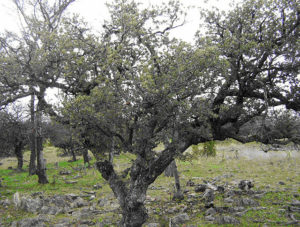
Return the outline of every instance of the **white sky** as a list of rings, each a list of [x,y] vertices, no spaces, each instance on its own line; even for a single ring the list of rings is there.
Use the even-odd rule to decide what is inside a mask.
[[[188,10],[188,12],[185,25],[175,30],[172,35],[173,35],[186,41],[192,42],[195,32],[199,29],[200,19],[198,7],[212,8],[210,7],[215,6],[223,10],[229,10],[229,5],[232,0],[181,0],[184,6],[196,6]],[[108,11],[105,5],[106,0],[76,0],[70,7],[68,10],[69,13],[77,13],[87,21],[89,25],[97,30],[102,27],[103,21],[109,19]],[[16,13],[15,7],[11,0],[0,0],[0,32],[2,32],[6,29],[7,30],[17,31],[19,26],[18,20],[18,16]],[[140,2],[145,4],[146,6],[151,5],[160,4],[163,2],[167,3],[170,0],[137,0]]]
[[[181,0],[184,6],[194,6],[194,8],[190,8],[187,12],[186,23],[185,25],[172,31],[171,35],[184,40],[188,42],[192,42],[194,37],[195,32],[199,29],[200,19],[198,7],[212,8],[212,6],[218,7],[221,10],[225,11],[229,9],[229,5],[234,0]],[[106,0],[76,0],[68,9],[68,13],[75,13],[80,15],[84,20],[88,22],[88,25],[99,31],[102,27],[104,20],[109,20],[109,14],[107,9],[105,5]],[[6,30],[15,32],[20,30],[20,26],[19,19],[15,6],[12,2],[12,0],[0,0],[0,34]],[[168,3],[170,0],[135,0],[145,4],[145,6],[160,4],[163,2]],[[57,100],[58,91],[51,90],[47,91],[47,97],[48,101],[52,100],[53,101]],[[236,0],[236,2],[241,2],[241,0]]]

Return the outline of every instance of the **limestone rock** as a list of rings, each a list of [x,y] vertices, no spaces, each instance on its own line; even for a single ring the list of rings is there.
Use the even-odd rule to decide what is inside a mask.
[[[205,212],[205,216],[211,216],[216,214],[217,213],[215,209],[211,207],[212,208],[210,208]]]
[[[216,223],[220,225],[229,224],[233,224],[235,225],[241,223],[238,220],[230,216],[220,216],[216,219]]]
[[[181,224],[183,224],[188,221],[190,220],[190,218],[187,213],[183,213],[181,214],[180,214],[170,219],[169,226],[169,227],[173,227],[178,226]]]
[[[205,203],[207,204],[213,202],[215,197],[214,195],[214,191],[211,189],[206,189],[203,195],[204,200],[205,198]]]
[[[241,206],[258,206],[259,204],[258,202],[252,199],[248,198],[242,198],[235,201],[235,203],[236,205]]]
[[[13,202],[16,208],[20,208],[21,206],[21,200],[20,196],[18,192],[16,192],[13,196]]]

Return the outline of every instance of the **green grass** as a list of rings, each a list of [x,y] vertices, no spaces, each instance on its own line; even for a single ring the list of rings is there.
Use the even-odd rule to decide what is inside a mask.
[[[194,193],[193,188],[185,186],[187,181],[191,179],[196,183],[203,183],[204,179],[210,181],[215,178],[226,175],[226,177],[222,177],[219,184],[223,184],[227,183],[234,186],[241,180],[245,179],[252,180],[255,185],[255,190],[263,190],[272,191],[265,194],[259,201],[261,207],[266,207],[266,209],[258,210],[250,210],[243,216],[238,218],[242,226],[261,226],[263,221],[269,222],[273,227],[288,220],[285,213],[279,210],[286,206],[294,199],[293,194],[300,193],[299,185],[300,179],[299,169],[300,165],[300,159],[279,159],[249,160],[241,158],[236,158],[235,153],[229,151],[242,145],[235,141],[217,142],[217,157],[200,158],[196,160],[184,161],[177,160],[178,169],[180,173],[182,188],[190,190],[190,193]],[[92,185],[101,184],[104,188],[97,190],[97,199],[102,198],[109,198],[109,200],[115,202],[112,191],[96,169],[83,168],[84,164],[82,158],[75,162],[68,162],[69,157],[58,157],[56,153],[56,148],[50,147],[45,147],[44,154],[47,160],[47,175],[50,183],[45,185],[41,185],[37,183],[37,176],[28,176],[27,172],[29,156],[29,152],[25,152],[25,172],[20,172],[6,169],[10,166],[16,167],[16,160],[12,158],[0,161],[4,164],[0,168],[0,176],[4,179],[0,191],[0,199],[11,198],[15,192],[29,195],[35,192],[43,191],[46,195],[75,193],[73,194],[79,194],[84,190],[88,191],[95,190]],[[186,195],[184,200],[180,202],[176,202],[171,200],[174,188],[174,182],[173,178],[169,178],[162,175],[151,185],[162,189],[158,190],[148,190],[147,195],[151,197],[154,201],[148,202],[146,206],[155,210],[150,216],[149,221],[164,224],[168,223],[168,218],[175,215],[164,212],[170,208],[178,208],[178,213],[183,206],[190,207],[190,202]],[[0,221],[4,226],[8,226],[13,221],[34,216],[33,214],[26,213],[19,210],[15,211],[13,205],[6,208],[0,207]],[[205,221],[204,216],[205,211],[203,203],[199,197],[191,209],[186,210],[191,218],[189,224],[211,226],[216,226]],[[129,167],[135,156],[128,153],[115,157],[115,166],[117,171],[121,171]],[[112,212],[93,217],[93,220],[120,219],[119,215]],[[216,193],[215,205],[219,206],[224,206],[223,195]],[[58,173],[62,170],[70,170],[73,174],[66,176],[62,176]],[[76,180],[77,184],[66,184],[65,180]],[[244,147],[256,146],[257,144],[248,144]],[[58,215],[56,219],[63,218],[65,215]],[[161,143],[157,149],[164,149]],[[280,185],[278,181],[283,181],[285,185]],[[98,207],[98,209],[106,210],[106,207]],[[81,168],[81,171],[75,171],[74,168]],[[295,217],[300,218],[298,213]],[[78,176],[81,178],[72,179]],[[163,216],[158,214],[163,212]],[[94,159],[91,164],[95,163]]]

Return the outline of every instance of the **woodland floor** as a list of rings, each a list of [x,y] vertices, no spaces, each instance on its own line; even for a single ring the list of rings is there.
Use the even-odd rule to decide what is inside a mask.
[[[182,187],[185,192],[185,199],[181,201],[173,201],[172,197],[174,190],[174,179],[161,175],[149,188],[146,201],[149,217],[147,223],[158,223],[150,226],[169,226],[170,219],[182,214],[187,214],[189,218],[181,226],[218,226],[222,224],[245,226],[292,226],[299,225],[300,215],[299,197],[300,193],[300,152],[294,151],[292,147],[286,147],[277,151],[262,152],[260,145],[254,143],[243,145],[233,141],[217,143],[217,156],[208,158],[201,157],[197,160],[187,161],[176,160],[180,174]],[[98,171],[93,168],[85,168],[81,156],[79,161],[73,162],[68,162],[68,157],[57,157],[56,147],[46,146],[44,151],[47,162],[47,172],[50,183],[46,185],[38,185],[36,176],[28,176],[27,169],[29,157],[29,152],[25,152],[25,172],[16,172],[16,159],[8,158],[0,160],[0,176],[3,180],[0,189],[0,226],[22,226],[23,220],[32,220],[40,217],[44,226],[117,226],[121,216],[119,207],[108,184],[104,181]],[[38,195],[45,200],[52,201],[62,195],[76,195],[84,200],[81,205],[69,204],[67,210],[54,215],[46,212],[42,215],[38,209],[32,212],[25,209],[16,209],[12,199],[17,191],[21,197],[34,199]],[[194,191],[196,186],[207,183],[224,187],[226,192],[215,192],[214,206],[218,212],[211,219],[209,216],[202,197],[203,193]],[[134,157],[126,153],[115,158],[115,165],[118,170],[122,170],[128,167],[130,162]],[[238,185],[241,180],[248,180],[254,183],[254,188],[249,192],[239,192]],[[188,186],[186,182],[193,182],[194,186]],[[242,204],[237,201],[243,201],[250,204]],[[60,175],[64,170],[67,175]],[[233,219],[228,221],[228,217],[232,217]]]

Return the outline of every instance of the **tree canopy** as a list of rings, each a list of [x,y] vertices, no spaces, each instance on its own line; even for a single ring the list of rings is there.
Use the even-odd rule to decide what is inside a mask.
[[[279,143],[288,136],[284,133],[277,133],[272,139],[267,132],[267,119],[270,109],[281,108],[295,111],[291,116],[297,116],[300,104],[299,87],[299,32],[300,14],[298,1],[272,0],[247,0],[226,13],[215,11],[201,11],[204,22],[203,28],[197,33],[195,45],[170,37],[170,31],[184,24],[184,12],[180,3],[173,0],[167,5],[144,9],[137,2],[124,0],[115,0],[113,4],[107,4],[112,18],[103,25],[104,32],[99,36],[94,35],[76,18],[63,18],[55,14],[69,5],[73,1],[59,1],[62,8],[52,8],[37,1],[42,13],[41,21],[33,17],[28,24],[30,29],[21,38],[8,34],[1,39],[1,50],[0,83],[3,95],[0,100],[3,105],[33,92],[37,95],[41,110],[58,117],[57,120],[66,123],[75,130],[79,141],[92,151],[97,160],[97,168],[108,182],[119,202],[123,213],[122,226],[140,226],[148,218],[144,204],[147,188],[179,154],[183,153],[189,146],[203,142],[233,138],[242,142],[259,141],[265,143]],[[128,178],[122,180],[121,173],[116,172],[108,157],[112,147],[122,152],[129,152],[135,155]],[[45,99],[45,90],[51,87],[61,88],[65,95],[63,106],[58,112]],[[258,130],[247,133],[242,128],[254,121],[259,124]],[[164,149],[158,153],[155,149],[159,143],[164,143]],[[63,21],[58,25],[57,20]]]

